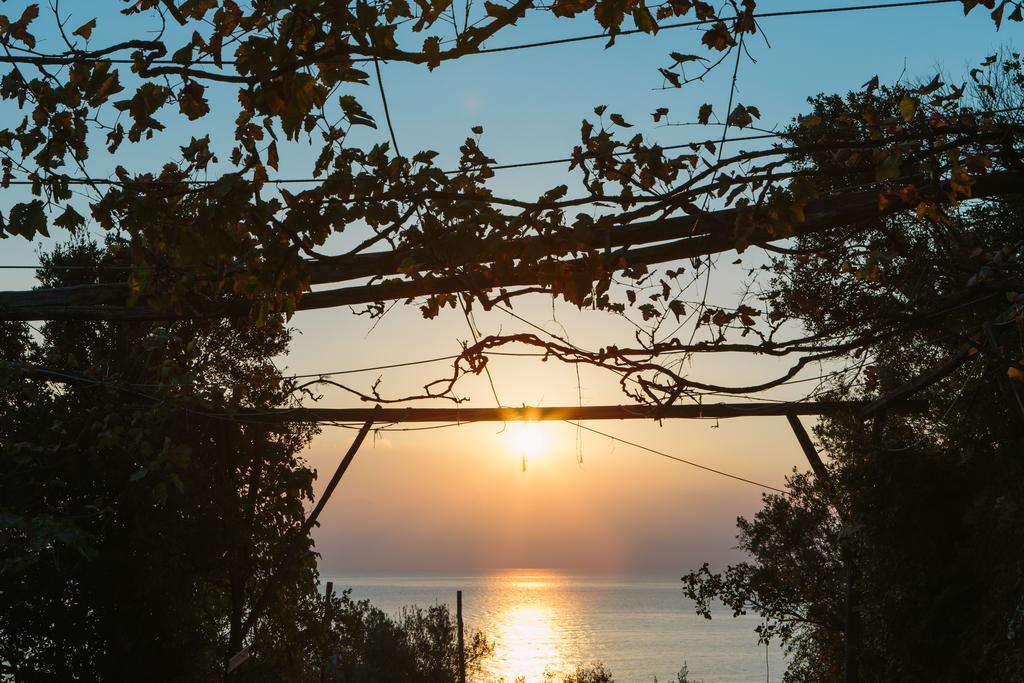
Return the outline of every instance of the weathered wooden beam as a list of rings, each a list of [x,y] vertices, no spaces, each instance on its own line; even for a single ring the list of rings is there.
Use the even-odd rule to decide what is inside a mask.
[[[731,209],[712,213],[707,220],[698,221],[692,216],[673,217],[612,228],[595,228],[589,243],[589,247],[615,249],[709,234],[724,222],[733,223],[736,211]],[[319,261],[313,260],[308,262],[310,285],[330,284],[381,276],[398,275],[401,268],[409,263],[429,264],[432,259],[426,251],[420,248],[356,254]],[[78,306],[85,307],[97,305],[125,305],[130,292],[128,283],[102,283],[12,292],[0,292],[0,320],[4,307],[45,307]],[[526,236],[515,245],[520,249],[539,238]]]
[[[289,422],[337,422],[348,423],[371,421],[378,425],[397,423],[453,423],[527,421],[665,419],[695,419],[776,416],[854,414],[865,406],[867,402],[857,401],[834,402],[723,403],[658,407],[642,405],[572,406],[564,407],[440,408],[316,408],[274,409],[255,411],[239,411],[233,418],[246,422],[271,424]],[[925,406],[923,402],[902,402],[889,407],[893,411],[913,412],[922,410]]]
[[[588,242],[581,244],[580,248],[613,249],[660,242],[711,233],[724,222],[730,224],[734,222],[736,210],[731,209],[712,213],[712,220],[697,221],[694,216],[678,216],[608,228],[598,227],[594,229]],[[310,282],[315,285],[335,283],[376,276],[397,275],[402,267],[408,263],[429,264],[434,260],[422,247],[384,252],[373,252],[337,257],[321,261],[311,261],[309,265]],[[521,250],[540,238],[528,236],[517,241],[516,248]]]
[[[733,211],[711,212],[700,217],[669,218],[662,228],[649,224],[603,258],[608,271],[677,261],[732,250],[739,244],[755,246],[862,222],[882,215],[913,208],[894,198],[880,214],[877,191],[864,191],[815,200],[805,206],[805,220],[782,235],[770,224],[755,225],[739,235],[732,224]],[[188,318],[223,317],[246,314],[250,305],[244,301],[185,301],[179,311],[158,310],[142,306],[117,305],[117,294],[112,286],[105,285],[91,299],[86,285],[73,288],[0,293],[0,320],[89,319],[122,320],[164,320]],[[497,273],[485,263],[465,265],[477,267],[463,275],[402,279],[307,293],[301,297],[296,310],[306,310],[355,305],[430,295],[544,284],[544,267],[566,271],[586,268],[585,260],[571,258],[539,267],[534,263],[522,263],[510,272]],[[1000,172],[978,178],[972,189],[973,198],[1002,196],[1024,192],[1024,173]],[[339,281],[353,274],[338,265],[340,270],[331,275],[322,274],[322,283],[334,276]],[[697,232],[698,225],[717,227],[711,232]],[[375,275],[386,275],[388,271],[378,270]]]

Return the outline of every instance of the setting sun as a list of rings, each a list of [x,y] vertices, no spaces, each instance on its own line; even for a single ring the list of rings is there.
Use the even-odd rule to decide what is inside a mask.
[[[551,441],[549,426],[542,423],[530,422],[515,422],[508,425],[506,433],[511,447],[515,455],[530,457],[536,457],[544,454],[550,449]]]

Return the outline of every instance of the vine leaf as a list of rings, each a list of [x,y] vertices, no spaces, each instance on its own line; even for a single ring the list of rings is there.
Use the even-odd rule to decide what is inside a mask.
[[[85,40],[88,40],[91,36],[92,32],[95,28],[97,24],[95,17],[72,32],[72,35],[79,36]]]

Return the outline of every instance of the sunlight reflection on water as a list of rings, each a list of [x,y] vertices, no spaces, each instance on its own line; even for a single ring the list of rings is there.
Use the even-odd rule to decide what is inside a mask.
[[[583,651],[584,634],[573,611],[565,601],[564,578],[554,572],[516,571],[489,577],[488,590],[481,597],[483,618],[480,627],[494,638],[495,652],[487,668],[489,676],[496,680],[503,679],[510,682],[519,677],[530,683],[543,680],[544,672],[560,672],[568,668],[568,663],[579,659]]]
[[[491,668],[495,675],[510,679],[519,674],[529,681],[540,679],[545,669],[562,660],[559,639],[556,634],[551,609],[540,605],[519,605],[508,609],[499,617],[500,623],[493,629],[496,639],[495,664]]]

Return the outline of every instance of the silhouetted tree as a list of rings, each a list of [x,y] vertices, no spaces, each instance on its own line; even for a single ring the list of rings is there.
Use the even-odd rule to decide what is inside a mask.
[[[286,350],[289,334],[276,318],[258,328],[245,319],[161,324],[147,323],[51,322],[33,334],[22,324],[4,324],[0,432],[0,663],[18,680],[222,679],[225,659],[242,648],[242,621],[302,519],[314,475],[298,454],[316,430],[302,425],[270,429],[207,415],[240,408],[290,405],[292,391],[271,360]],[[278,680],[294,679],[306,664],[302,628],[316,615],[316,560],[308,540],[293,556],[267,612],[255,624],[250,646],[258,660],[273,661]],[[69,285],[104,277],[104,266],[121,247],[75,242],[48,255],[39,276],[44,286]],[[92,377],[93,383],[47,383],[20,370],[23,364],[57,364]]]
[[[683,577],[685,590],[708,619],[711,602],[718,599],[739,614],[749,610],[762,616],[761,638],[780,641],[790,650],[787,681],[838,680],[851,668],[864,680],[1021,680],[1024,669],[1024,572],[1024,413],[1022,300],[996,286],[992,294],[966,305],[951,305],[917,329],[879,337],[850,356],[852,370],[832,382],[831,397],[875,399],[893,394],[914,377],[933,381],[914,395],[929,406],[921,414],[898,416],[879,410],[865,422],[857,415],[825,419],[816,430],[821,448],[830,458],[825,479],[795,471],[784,495],[765,495],[763,509],[751,520],[739,518],[739,545],[751,559],[716,574],[707,565]],[[857,249],[835,249],[835,241],[819,236],[800,238],[795,248],[776,260],[774,286],[766,294],[780,307],[801,317],[812,334],[839,334],[868,328],[877,312],[909,300],[937,300],[979,284],[1019,281],[1024,273],[1024,195],[973,204],[947,216],[902,216],[855,225]],[[898,105],[902,93],[894,91],[815,98],[813,114],[822,127],[842,126],[876,98]],[[1019,56],[1008,53],[998,65],[1002,89],[977,93],[981,106],[998,97],[1020,100],[1024,87]],[[857,182],[858,161],[825,156],[814,161],[831,183]],[[1009,143],[997,163],[1019,165],[1020,146]],[[793,135],[814,135],[802,126]]]

